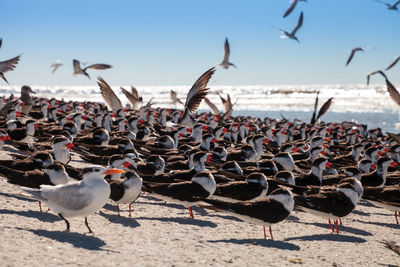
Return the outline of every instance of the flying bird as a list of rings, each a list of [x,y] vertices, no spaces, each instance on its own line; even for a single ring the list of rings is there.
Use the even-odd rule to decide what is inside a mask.
[[[73,66],[74,70],[73,75],[85,75],[90,79],[91,79],[89,75],[86,71],[88,69],[94,69],[101,70],[111,68],[112,66],[108,64],[93,64],[86,67],[82,69],[79,61],[75,59],[73,61]]]
[[[20,57],[20,56],[21,55],[17,56],[8,60],[0,62],[0,76],[8,85],[9,83],[3,74],[7,72],[15,69],[15,67],[19,61]],[[2,45],[2,39],[0,39],[0,49]]]
[[[317,115],[316,116],[316,112],[318,107],[319,96],[318,98],[320,92],[318,92],[316,97],[314,109],[311,120],[310,124],[315,124],[315,122],[316,122],[327,112],[331,105],[333,100],[333,97],[329,98],[322,106],[319,111]]]
[[[281,38],[287,38],[295,40],[299,42],[300,42],[298,38],[295,36],[297,31],[299,30],[303,23],[303,13],[302,11],[298,20],[298,22],[295,28],[290,33],[282,29],[279,29],[284,35],[281,36]]]
[[[395,57],[397,58],[385,69],[386,71],[390,69],[397,64],[397,63],[400,59],[400,56],[397,56],[399,57]]]
[[[139,98],[139,94],[136,88],[132,86],[131,87],[131,92],[128,91],[122,87],[120,87],[123,93],[131,103],[132,105],[132,109],[135,110],[139,110],[141,107],[143,103],[143,98],[140,96]]]
[[[98,84],[100,88],[103,98],[108,106],[114,113],[123,108],[122,104],[120,100],[116,95],[110,86],[100,77],[98,77]]]
[[[386,79],[387,89],[390,95],[390,96],[396,104],[400,106],[400,94],[399,92],[394,86],[388,79]]]
[[[302,1],[304,2],[308,2],[305,0],[292,0],[291,3],[291,4],[284,14],[283,16],[284,18],[288,16],[293,11],[296,6],[298,2]]]
[[[172,90],[170,92],[170,97],[172,101],[172,104],[177,105],[175,104],[179,103],[183,105],[183,103],[177,96],[177,95],[176,91]]]
[[[390,4],[386,2],[379,0],[375,0],[375,1],[383,4],[387,6],[386,7],[390,10],[398,10],[397,6],[400,2],[400,0],[396,1],[394,4]]]
[[[349,57],[347,61],[345,66],[347,66],[352,60],[354,56],[357,51],[363,51],[364,53],[364,49],[361,47],[355,47],[357,48],[353,48]]]
[[[379,73],[380,74],[385,78],[386,81],[387,79],[387,78],[384,72],[380,70],[375,70],[377,71],[373,71],[367,74],[367,86],[369,86],[370,80],[370,78],[371,76]]]
[[[228,39],[226,37],[224,48],[224,57],[222,62],[218,64],[218,66],[222,66],[224,69],[228,69],[230,65],[236,68],[236,67],[233,63],[229,62],[229,59],[230,51]]]
[[[57,62],[52,63],[50,66],[52,69],[53,67],[52,73],[54,73],[59,67],[63,65],[63,64],[57,61]]]

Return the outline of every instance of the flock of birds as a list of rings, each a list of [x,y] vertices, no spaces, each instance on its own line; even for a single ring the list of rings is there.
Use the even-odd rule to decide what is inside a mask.
[[[266,239],[266,225],[272,238],[271,226],[284,220],[293,212],[305,212],[327,219],[333,232],[332,219],[338,234],[340,220],[355,210],[362,199],[382,208],[393,211],[398,224],[397,213],[400,209],[400,136],[391,133],[385,134],[379,129],[368,129],[367,125],[346,121],[339,123],[325,123],[320,120],[333,101],[329,99],[318,111],[318,96],[310,123],[266,118],[262,119],[245,116],[232,117],[232,101],[223,98],[225,112],[197,113],[198,107],[209,91],[207,85],[216,70],[212,68],[201,75],[188,92],[184,103],[171,93],[171,100],[183,104],[183,109],[153,108],[151,102],[145,105],[134,87],[131,92],[122,88],[130,104],[123,106],[119,98],[105,80],[98,78],[98,85],[106,104],[89,101],[82,102],[30,96],[33,92],[29,86],[22,86],[20,98],[4,97],[0,100],[0,147],[7,145],[8,154],[14,159],[0,161],[0,175],[10,183],[18,185],[33,198],[44,204],[65,221],[68,231],[71,227],[68,219],[75,216],[84,217],[87,228],[92,232],[86,217],[100,209],[110,200],[117,205],[119,215],[119,204],[128,204],[131,217],[131,204],[144,192],[162,200],[181,204],[189,209],[190,216],[194,218],[192,209],[195,205],[208,209],[226,212],[245,221],[262,225]],[[91,166],[79,168],[71,164],[71,158],[74,154]],[[387,80],[388,90],[400,97],[399,91]]]

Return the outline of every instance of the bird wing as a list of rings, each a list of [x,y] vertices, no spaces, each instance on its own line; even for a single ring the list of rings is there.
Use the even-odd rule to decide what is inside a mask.
[[[58,64],[54,63],[50,66],[53,67],[52,73],[53,73],[63,64]]]
[[[207,84],[214,73],[215,72],[215,68],[213,67],[205,72],[205,73],[201,75],[188,92],[185,104],[185,110],[189,111],[190,113],[194,113],[198,108],[202,99],[206,96],[208,92],[208,88],[206,88]]]
[[[397,104],[400,106],[400,94],[396,88],[394,86],[388,79],[386,79],[387,89],[391,97],[396,103]]]
[[[315,101],[314,110],[312,115],[311,122],[309,123],[314,124],[316,120],[316,115],[318,104],[318,97],[320,92],[318,90],[317,95]]]
[[[78,60],[74,59],[73,58],[73,62],[74,74],[76,74],[82,72],[81,65],[80,67],[80,62]]]
[[[137,87],[131,86],[131,91],[133,96],[137,99],[139,99],[139,94],[136,88]]]
[[[294,2],[293,0],[290,6],[286,11],[283,16],[284,18],[288,16],[294,9],[297,4],[298,0],[294,0]]]
[[[398,0],[394,5],[393,3],[393,7],[396,7],[400,2],[400,0]]]
[[[224,48],[224,57],[223,61],[226,62],[230,61],[229,60],[230,50],[228,39],[226,37]]]
[[[387,78],[384,72],[380,70],[378,70],[368,73],[367,78],[367,86],[369,85],[370,79],[371,76],[377,74],[377,73],[381,74],[387,81]]]
[[[214,115],[218,115],[219,113],[219,111],[217,107],[206,97],[204,97],[204,99],[206,103],[210,108],[212,112]]]
[[[94,64],[90,65],[84,68],[84,70],[89,69],[94,69],[101,70],[111,68],[112,66],[108,64]]]
[[[386,71],[390,69],[397,64],[397,63],[400,59],[400,56],[399,56],[385,69]]]
[[[114,112],[118,111],[118,110],[123,108],[120,100],[116,95],[108,84],[100,77],[98,77],[98,84],[100,88],[103,98],[107,104],[112,110]]]
[[[0,49],[2,45],[2,38],[0,38]]]
[[[296,33],[302,25],[303,23],[303,12],[301,12],[298,22],[296,26],[293,30],[291,34],[291,35],[295,35]]]
[[[139,99],[132,94],[128,91],[121,87],[119,88],[121,89],[123,93],[131,103],[133,106],[137,106],[136,105],[139,100]]]
[[[380,0],[376,0],[374,1],[387,5],[385,6],[390,6],[390,4],[386,2]]]
[[[323,105],[320,109],[318,114],[316,118],[316,121],[326,113],[330,107],[332,103],[333,97],[332,97],[328,99]]]
[[[355,54],[355,52],[359,51],[363,51],[364,50],[360,47],[359,47],[352,49],[351,53],[346,63],[346,66],[350,63]]]
[[[71,183],[63,185],[57,186],[41,186],[41,192],[42,190],[41,196],[45,198],[50,203],[62,208],[70,210],[79,210],[89,205],[93,201],[94,197],[90,191],[88,191],[86,187],[82,186],[81,182],[74,182],[76,183]]]
[[[18,62],[19,62],[20,56],[17,56],[15,57],[5,61],[0,62],[0,72],[6,73],[5,72],[13,70]]]

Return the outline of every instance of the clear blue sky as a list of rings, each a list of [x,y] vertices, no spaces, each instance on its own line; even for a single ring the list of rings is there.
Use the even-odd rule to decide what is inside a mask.
[[[224,39],[228,36],[231,47],[231,61],[237,65],[238,69],[218,70],[213,84],[253,85],[260,84],[337,84],[364,83],[366,72],[385,67],[400,53],[400,12],[386,10],[385,6],[372,0],[308,0],[308,4],[301,1],[290,16],[283,20],[282,15],[289,5],[289,0],[208,0],[196,1],[180,0],[112,1],[94,0],[88,1],[15,0],[2,2],[0,21],[3,45],[0,51],[0,61],[22,53],[22,58],[15,71],[6,74],[11,84],[48,85],[86,85],[95,84],[95,77],[100,75],[111,84],[158,85],[177,85],[192,84],[199,75],[222,59]],[[90,70],[92,81],[83,76],[71,77],[73,57],[83,62],[113,64],[113,69],[102,71]],[[280,34],[275,27],[291,30],[297,23],[300,11],[304,11],[304,23],[297,35],[302,43],[279,38]],[[351,49],[357,46],[370,46],[366,52],[357,54],[352,63],[345,69],[345,62]],[[388,72],[390,79],[396,83],[400,82],[400,64]],[[65,65],[52,76],[49,66],[55,60],[61,60]],[[372,82],[382,82],[377,76]]]

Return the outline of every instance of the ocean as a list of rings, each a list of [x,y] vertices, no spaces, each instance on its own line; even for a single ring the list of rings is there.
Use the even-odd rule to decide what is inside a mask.
[[[385,85],[364,85],[275,85],[271,86],[259,85],[233,86],[209,85],[210,90],[208,98],[221,110],[223,109],[218,93],[225,97],[229,93],[233,103],[238,102],[234,107],[233,115],[248,115],[258,117],[286,118],[290,120],[296,118],[309,123],[313,111],[316,94],[319,90],[319,107],[331,97],[335,97],[329,111],[321,120],[328,122],[340,122],[346,120],[366,124],[371,128],[381,127],[383,131],[399,132],[395,124],[399,122],[399,106],[390,98]],[[93,101],[103,102],[98,86],[31,86],[38,96],[63,98],[64,100]],[[167,86],[137,86],[140,95],[142,95],[145,103],[153,97],[154,105],[168,108],[173,106],[170,100],[170,90],[175,90],[183,102],[191,86]],[[0,90],[0,95],[19,95],[20,86],[3,86]],[[129,102],[122,93],[119,86],[111,86],[124,105]],[[203,102],[200,107],[200,111],[208,111],[208,106]],[[129,90],[131,86],[122,86]]]

